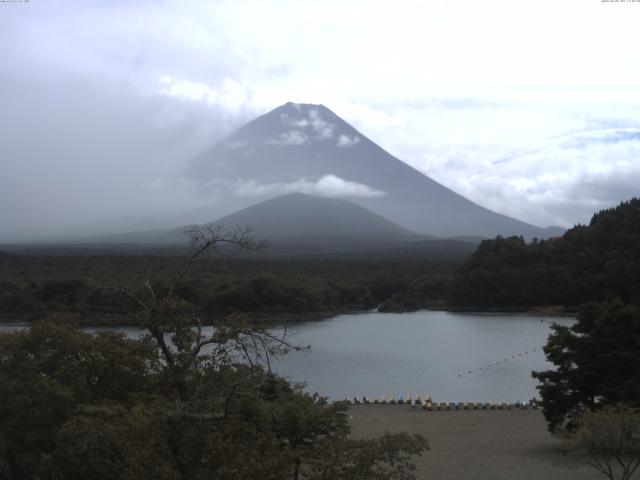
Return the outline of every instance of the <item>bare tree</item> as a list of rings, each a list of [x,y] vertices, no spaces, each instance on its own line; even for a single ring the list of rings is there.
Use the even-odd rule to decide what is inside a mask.
[[[607,408],[599,411],[586,411],[582,417],[577,432],[569,439],[571,449],[587,453],[587,463],[611,480],[629,480],[636,471],[640,465],[640,412],[625,408]]]
[[[248,366],[252,376],[258,376],[256,362],[266,358],[267,373],[271,373],[269,356],[283,354],[292,349],[301,348],[288,342],[286,328],[281,336],[276,336],[265,329],[250,322],[246,316],[238,314],[228,316],[223,320],[215,320],[211,322],[212,331],[208,336],[203,334],[203,323],[196,308],[178,294],[178,286],[196,263],[206,260],[211,254],[218,256],[231,256],[239,251],[250,252],[261,252],[268,246],[268,242],[255,240],[249,229],[237,227],[234,231],[228,231],[218,224],[193,225],[186,232],[190,238],[190,253],[166,288],[156,288],[148,273],[140,288],[117,287],[116,289],[136,303],[140,308],[141,323],[147,331],[150,338],[156,342],[167,368],[175,372],[175,379],[183,379],[183,373],[201,361],[214,359],[228,363],[230,358],[241,357]],[[202,355],[205,350],[210,351],[209,355]],[[177,383],[178,390],[182,382]]]

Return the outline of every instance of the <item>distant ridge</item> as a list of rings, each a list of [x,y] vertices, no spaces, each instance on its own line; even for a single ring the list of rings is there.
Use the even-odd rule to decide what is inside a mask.
[[[383,258],[414,257],[443,259],[458,258],[470,254],[476,247],[479,240],[474,238],[440,239],[414,233],[363,207],[344,199],[321,198],[299,193],[292,193],[261,202],[210,223],[221,226],[226,231],[231,232],[238,228],[250,228],[255,239],[269,241],[269,246],[264,253],[269,256],[300,256],[326,258]],[[178,255],[186,252],[189,237],[186,232],[189,225],[167,230],[144,231],[91,237],[81,241],[44,244],[6,246],[8,251],[24,253],[62,255],[118,253],[123,254]]]
[[[316,197],[299,193],[292,193],[261,202],[219,219],[211,223],[223,226],[227,230],[232,231],[237,227],[250,228],[254,237],[258,239],[268,239],[277,253],[293,251],[300,253],[319,253],[327,251],[347,251],[392,248],[428,238],[405,229],[383,217],[347,200]],[[91,243],[109,243],[127,245],[145,244],[154,245],[186,245],[188,239],[185,233],[187,225],[173,229],[128,233],[90,238]]]
[[[299,193],[291,193],[262,202],[217,220],[215,223],[227,226],[250,226],[256,236],[268,237],[272,239],[280,239],[313,241],[314,238],[361,237],[365,240],[383,239],[397,241],[405,241],[409,239],[416,239],[420,236],[401,227],[385,218],[349,201],[341,199],[319,198]]]

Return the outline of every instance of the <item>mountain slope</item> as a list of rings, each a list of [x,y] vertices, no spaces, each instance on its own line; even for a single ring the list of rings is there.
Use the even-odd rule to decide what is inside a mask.
[[[346,251],[397,248],[419,241],[425,241],[427,237],[409,231],[383,217],[349,201],[341,199],[319,198],[299,193],[293,193],[264,201],[219,219],[213,223],[223,226],[227,231],[232,231],[236,228],[250,228],[257,239],[269,239],[272,244],[269,253],[320,253],[330,251]],[[136,232],[90,238],[91,243],[178,245],[187,243],[185,231],[188,227],[184,226],[176,229]]]
[[[305,239],[310,241],[317,237],[361,237],[365,239],[383,239],[397,241],[419,238],[417,235],[399,226],[383,217],[349,201],[339,199],[319,198],[299,193],[292,193],[262,202],[222,218],[215,222],[227,227],[240,226],[250,226],[256,236],[274,239]]]
[[[554,229],[550,231],[488,210],[455,193],[389,154],[324,106],[319,105],[287,103],[245,125],[221,142],[194,159],[190,174],[201,182],[216,184],[237,202],[247,204],[283,193],[295,191],[347,198],[410,230],[439,237],[472,236],[492,237],[498,234],[546,237],[559,234],[561,230]]]
[[[397,248],[425,238],[403,228],[383,217],[347,200],[315,197],[299,193],[292,193],[261,202],[219,219],[215,223],[230,231],[238,227],[249,227],[256,239],[268,239],[271,244],[268,250],[269,254],[320,254],[328,252],[379,250]],[[176,228],[175,234],[184,230]]]

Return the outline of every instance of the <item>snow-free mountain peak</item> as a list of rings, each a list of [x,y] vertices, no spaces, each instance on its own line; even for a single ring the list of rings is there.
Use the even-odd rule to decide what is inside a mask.
[[[287,193],[299,192],[316,196],[348,199],[386,218],[411,231],[440,237],[469,236],[492,237],[499,234],[544,238],[557,233],[493,212],[466,199],[394,157],[323,105],[303,104],[289,102],[253,120],[194,159],[189,174],[197,181],[217,190],[219,194],[219,205],[230,205],[229,212]]]
[[[242,149],[246,151],[257,146],[284,147],[301,147],[321,144],[343,148],[357,145],[360,141],[360,136],[356,130],[323,105],[307,104],[289,102],[281,106],[247,124],[223,141],[220,145],[230,149]]]

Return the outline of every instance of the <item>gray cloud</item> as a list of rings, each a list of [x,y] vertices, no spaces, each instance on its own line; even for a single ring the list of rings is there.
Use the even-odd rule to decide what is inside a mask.
[[[8,65],[3,62],[0,123],[2,146],[0,185],[0,221],[3,225],[0,237],[5,240],[69,234],[72,228],[105,220],[104,229],[109,230],[107,219],[137,215],[154,215],[180,211],[200,206],[197,197],[188,198],[179,191],[157,196],[141,187],[144,183],[159,176],[177,175],[184,169],[185,161],[213,143],[247,120],[244,114],[198,103],[177,100],[154,94],[141,96],[137,91],[125,85],[115,86],[99,77],[56,73],[22,61]],[[21,67],[28,67],[29,75],[18,75]]]
[[[624,142],[640,141],[640,129],[630,128],[622,129],[611,129],[590,131],[572,135],[563,139],[564,145],[571,148],[587,148],[592,145],[597,143],[612,144]]]
[[[433,151],[424,166],[424,170],[434,178],[483,205],[532,222],[541,225],[555,224],[567,227],[579,222],[587,223],[594,211],[609,207],[635,196],[640,196],[640,139],[635,130],[588,131],[548,142],[539,148],[506,151],[497,147],[471,145],[455,150]]]
[[[547,17],[544,7],[530,5],[525,15],[509,10],[513,22],[498,22],[491,5],[465,2],[465,19],[442,3],[435,15],[428,1],[405,11],[383,3],[368,6],[367,21],[361,21],[361,6],[330,0],[320,8],[310,3],[223,2],[162,0],[77,2],[52,0],[0,5],[0,39],[3,49],[0,65],[0,225],[0,240],[66,232],[73,226],[90,222],[108,230],[106,219],[135,215],[173,214],[221,201],[216,185],[185,184],[181,176],[191,158],[255,116],[289,100],[324,103],[387,150],[456,191],[485,206],[540,225],[585,222],[593,211],[637,194],[638,176],[638,50],[604,48],[592,28],[595,24],[613,44],[630,45],[637,35],[632,16],[602,19],[600,3],[580,7],[585,21],[572,24],[575,8],[553,10],[561,28],[540,38],[536,21]],[[291,131],[304,132],[273,141],[330,141],[342,147],[352,146],[330,122],[316,114],[289,120]],[[325,180],[324,191],[358,188]],[[503,32],[513,38],[512,47],[502,43]],[[251,146],[228,144],[227,148],[243,148],[251,156]],[[390,31],[384,38],[376,35],[382,27]],[[334,8],[345,15],[323,15]],[[515,64],[503,62],[509,52]],[[305,188],[318,188],[313,178]],[[565,42],[570,24],[572,42]]]

